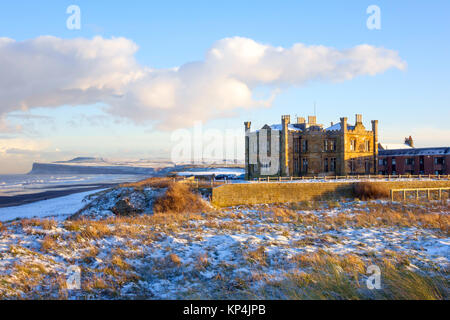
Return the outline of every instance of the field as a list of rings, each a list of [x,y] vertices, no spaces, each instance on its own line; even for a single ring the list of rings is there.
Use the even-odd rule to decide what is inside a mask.
[[[218,209],[211,206],[208,201],[191,192],[186,185],[159,179],[136,184],[126,185],[90,196],[85,207],[69,219],[24,219],[4,223],[0,227],[0,299],[449,299],[450,219],[449,201],[390,202],[384,199],[385,192],[372,191],[365,201],[355,199],[230,207]],[[67,281],[70,270],[78,270],[80,277],[79,287],[72,288]],[[369,289],[374,268],[380,271],[380,288]]]

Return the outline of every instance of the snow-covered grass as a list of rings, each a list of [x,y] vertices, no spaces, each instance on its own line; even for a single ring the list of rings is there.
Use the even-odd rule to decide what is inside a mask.
[[[0,228],[0,297],[11,299],[19,298],[108,299],[234,299],[238,298],[279,299],[373,299],[449,299],[449,269],[450,258],[449,217],[450,207],[448,202],[433,202],[404,204],[381,201],[311,202],[271,205],[241,206],[217,210],[212,208],[196,213],[151,213],[148,209],[152,202],[148,199],[160,195],[160,191],[148,187],[135,189],[127,187],[106,191],[91,198],[92,203],[79,212],[78,219],[65,220],[27,219],[5,223]],[[110,210],[121,197],[128,197],[134,206],[143,208],[143,214],[132,216],[116,216]],[[381,270],[381,290],[369,290],[366,285],[367,267],[377,265]],[[81,268],[81,289],[68,291],[66,283],[67,271],[73,265]]]

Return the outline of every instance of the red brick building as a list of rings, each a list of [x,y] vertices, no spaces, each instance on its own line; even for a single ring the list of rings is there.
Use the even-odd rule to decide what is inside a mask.
[[[403,175],[408,174],[416,175],[423,174],[427,175],[431,174],[436,175],[446,175],[450,174],[450,147],[436,147],[434,148],[413,148],[401,149],[379,150],[378,159],[378,168],[379,174]]]

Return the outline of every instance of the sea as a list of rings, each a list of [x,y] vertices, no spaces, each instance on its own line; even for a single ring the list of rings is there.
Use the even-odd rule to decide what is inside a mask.
[[[0,197],[4,197],[39,193],[49,191],[61,191],[67,189],[74,189],[78,188],[83,189],[87,187],[94,187],[97,185],[113,184],[118,183],[133,182],[141,180],[146,177],[142,175],[118,174],[8,174],[6,175],[0,175]]]

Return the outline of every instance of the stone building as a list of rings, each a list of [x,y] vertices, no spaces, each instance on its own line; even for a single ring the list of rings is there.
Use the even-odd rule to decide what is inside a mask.
[[[354,125],[349,124],[346,117],[341,118],[339,122],[326,128],[321,124],[317,124],[315,116],[309,116],[307,121],[302,117],[298,117],[295,124],[291,124],[289,115],[281,116],[281,124],[264,125],[261,129],[251,132],[251,122],[245,122],[245,160],[246,178],[251,179],[270,176],[309,176],[378,174],[377,164],[378,146],[378,120],[373,120],[371,130],[367,130],[362,121],[362,115],[357,114]]]

